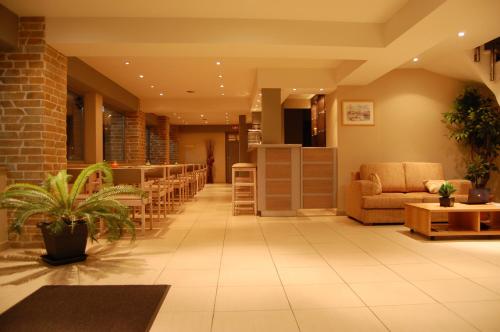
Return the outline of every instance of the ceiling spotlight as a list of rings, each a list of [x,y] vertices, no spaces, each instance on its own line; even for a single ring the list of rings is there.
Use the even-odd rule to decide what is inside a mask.
[[[295,91],[298,89],[294,88],[291,90]]]
[[[221,63],[222,62],[218,61],[217,60],[216,65],[220,66],[218,65],[221,65]]]
[[[162,92],[158,95],[163,96],[165,94]]]
[[[457,36],[458,34],[458,37],[464,37],[465,36],[465,32],[463,31],[459,31],[461,32],[458,32]]]
[[[320,88],[319,91],[324,91],[324,88]]]
[[[224,85],[222,84],[221,83],[220,88],[224,88]]]
[[[414,62],[418,62],[419,60],[419,58],[417,57],[415,57],[411,60]]]
[[[222,93],[220,94],[223,96],[226,94]]]
[[[150,85],[150,88],[154,88],[155,86],[154,85]]]
[[[225,114],[227,117],[228,113],[228,112],[226,112]]]
[[[177,116],[177,119],[181,119],[181,116]]]
[[[222,75],[218,75],[219,79],[220,78],[224,77]]]
[[[125,61],[125,65],[129,65],[131,63],[129,61]]]
[[[262,93],[257,94],[260,96],[262,96]]]
[[[144,75],[140,74],[139,77],[140,78],[142,78],[140,79],[144,78]]]

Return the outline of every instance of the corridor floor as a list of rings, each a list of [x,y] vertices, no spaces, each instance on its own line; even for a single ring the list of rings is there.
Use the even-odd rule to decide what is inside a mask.
[[[0,253],[0,313],[41,286],[48,284],[167,284],[172,286],[153,326],[153,331],[273,332],[370,331],[500,331],[500,239],[430,241],[410,233],[403,225],[368,227],[342,216],[263,218],[251,216],[231,216],[230,185],[209,185],[191,202],[187,203],[181,213],[173,215],[133,243],[125,239],[110,245],[103,240],[88,249],[89,257],[86,262],[51,269],[39,261],[40,249],[10,249]]]

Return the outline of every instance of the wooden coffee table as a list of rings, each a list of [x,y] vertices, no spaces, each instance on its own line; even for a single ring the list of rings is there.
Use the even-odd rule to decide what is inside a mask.
[[[500,203],[493,203],[474,205],[455,203],[454,207],[440,207],[438,203],[410,203],[405,205],[405,226],[418,233],[429,237],[433,239],[436,237],[459,236],[483,236],[500,235]],[[438,213],[447,215],[447,221],[432,221],[431,216]],[[489,213],[489,220],[481,221],[480,217],[481,213]]]

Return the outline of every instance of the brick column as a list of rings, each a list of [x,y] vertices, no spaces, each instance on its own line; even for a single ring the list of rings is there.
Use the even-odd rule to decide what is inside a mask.
[[[151,132],[150,141],[151,154],[151,158],[150,162],[154,164],[161,164],[169,162],[169,118],[161,115],[158,119],[158,125],[150,128]]]
[[[134,164],[145,164],[146,160],[146,127],[145,114],[141,111],[136,111],[134,112],[127,112],[125,115],[125,159],[127,163]]]
[[[4,164],[7,168],[8,182],[25,182],[40,183],[49,173],[53,174],[62,169],[66,168],[66,115],[67,79],[67,60],[64,55],[45,43],[45,19],[40,17],[24,17],[19,19],[19,29],[18,48],[11,52],[0,53],[0,164]],[[28,225],[22,237],[10,237],[11,241],[19,241],[33,243],[40,243],[40,236],[38,230],[32,225]]]

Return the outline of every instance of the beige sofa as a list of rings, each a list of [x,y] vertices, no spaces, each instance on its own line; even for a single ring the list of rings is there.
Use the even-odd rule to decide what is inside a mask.
[[[404,203],[410,203],[439,202],[439,194],[432,194],[427,191],[424,184],[426,180],[445,180],[442,164],[436,163],[410,162],[392,162],[390,163],[371,163],[361,165],[359,172],[352,173],[351,183],[346,187],[346,211],[347,215],[365,224],[384,223],[404,223]],[[467,201],[468,190],[472,187],[470,181],[464,180],[447,180],[454,185],[457,191],[454,195],[457,202]],[[382,193],[377,194],[377,185],[368,179],[371,173],[378,174],[382,185]],[[445,220],[445,214],[433,216],[433,220]]]

